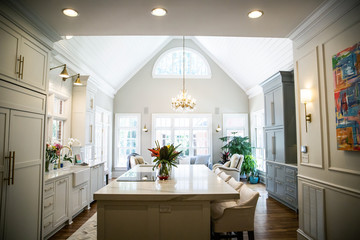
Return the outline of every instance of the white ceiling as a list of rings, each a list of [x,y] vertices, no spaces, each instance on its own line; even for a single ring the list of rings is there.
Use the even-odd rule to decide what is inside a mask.
[[[175,36],[189,36],[203,50],[241,87],[251,96],[253,89],[258,88],[258,84],[278,71],[284,71],[293,69],[292,45],[290,40],[286,39],[298,25],[314,12],[324,0],[228,0],[224,1],[214,0],[105,0],[99,1],[79,0],[75,1],[69,0],[16,0],[11,3],[28,18],[37,23],[42,30],[53,29],[58,35],[77,35],[73,39],[56,42],[55,49],[65,57],[58,60],[70,60],[76,63],[82,74],[89,74],[91,79],[95,81],[113,94],[122,86],[163,47]],[[150,10],[155,7],[165,7],[169,13],[164,17],[155,17],[150,14]],[[260,9],[264,11],[264,16],[259,19],[249,19],[246,14],[252,9]],[[77,10],[80,15],[76,18],[70,18],[63,15],[61,10],[69,7]]]

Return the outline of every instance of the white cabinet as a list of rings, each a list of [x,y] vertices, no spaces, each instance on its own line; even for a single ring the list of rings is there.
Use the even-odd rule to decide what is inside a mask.
[[[75,187],[73,187],[72,194],[72,215],[74,215],[77,213],[89,204],[89,197],[88,182],[85,183]]]
[[[2,79],[23,86],[31,88],[38,91],[45,92],[46,88],[47,65],[48,59],[48,51],[29,36],[13,26],[11,28],[4,23],[0,21],[0,50],[1,54],[0,61],[0,75]]]
[[[104,165],[103,163],[92,167],[91,166],[90,173],[90,186],[91,184],[90,190],[91,188],[90,195],[90,202],[92,202],[94,200],[93,195],[95,192],[104,186]]]
[[[65,177],[67,178],[60,179],[56,181],[55,182],[55,195],[54,202],[55,200],[54,221],[54,227],[55,227],[61,224],[69,218],[68,210],[69,198],[69,193],[68,195],[69,189],[69,177]]]
[[[1,190],[1,239],[40,239],[42,183],[42,165],[44,154],[44,111],[40,103],[46,103],[46,96],[41,94],[36,93],[8,83],[0,81],[0,123],[0,174],[2,175]],[[17,226],[22,227],[20,231],[12,226]],[[27,97],[30,101],[26,102]],[[31,108],[32,112],[28,112]],[[34,112],[40,112],[40,114]]]
[[[43,206],[43,237],[49,234],[55,229],[61,225],[69,219],[69,201],[70,179],[71,179],[70,175],[64,175],[55,179],[51,179],[46,181],[44,187],[44,192],[43,197],[44,195]]]

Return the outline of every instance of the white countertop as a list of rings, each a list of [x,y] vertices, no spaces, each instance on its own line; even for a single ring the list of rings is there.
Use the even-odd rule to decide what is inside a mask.
[[[94,194],[94,200],[109,200],[132,201],[180,201],[203,200],[211,200],[232,199],[239,198],[239,193],[218,177],[204,165],[178,165],[178,168],[173,167],[171,179],[163,181],[157,180],[154,182],[120,182],[114,181],[102,188]],[[143,167],[137,166],[129,171],[148,172],[152,170],[152,167]]]
[[[82,166],[84,165],[72,165],[62,168],[55,170],[50,170],[50,171],[45,173],[44,176],[44,180],[45,182],[49,180],[50,180],[64,176],[68,175],[80,170],[80,169],[89,168],[102,164],[104,164],[104,162],[98,161],[91,161],[88,165]]]

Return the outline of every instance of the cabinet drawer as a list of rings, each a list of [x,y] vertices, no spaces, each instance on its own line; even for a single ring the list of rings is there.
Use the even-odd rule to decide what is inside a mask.
[[[285,173],[287,176],[291,176],[295,177],[296,175],[296,169],[287,167],[286,166]]]
[[[43,222],[43,226],[44,234],[45,235],[51,231],[52,230],[53,222],[53,214],[50,215],[44,218]]]
[[[267,162],[267,176],[269,176],[273,178],[275,177],[275,171],[274,164]]]
[[[45,184],[44,189],[44,195],[45,197],[50,195],[54,193],[54,183],[52,182],[53,183],[49,183]]]
[[[296,187],[296,182],[295,178],[286,176],[285,179],[286,184],[293,187]]]
[[[295,198],[296,198],[297,192],[296,193],[296,188],[288,186],[286,186],[286,194],[291,196]]]
[[[275,179],[279,181],[284,182],[285,180],[285,170],[284,172],[285,167],[282,165],[275,165]]]
[[[297,204],[297,202],[295,198],[286,194],[285,199],[284,200],[288,203],[293,206],[296,206]]]
[[[48,215],[50,213],[54,210],[54,196],[50,196],[50,197],[45,198],[43,207],[44,209],[44,216]]]

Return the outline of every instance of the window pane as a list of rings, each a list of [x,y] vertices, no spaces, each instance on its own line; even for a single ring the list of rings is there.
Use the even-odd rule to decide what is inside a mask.
[[[208,131],[206,130],[194,130],[193,133],[193,147],[208,147],[209,144],[208,139],[209,139],[208,135]]]
[[[171,130],[156,130],[156,140],[160,142],[159,143],[161,146],[171,144]]]
[[[194,118],[193,121],[193,126],[196,127],[208,127],[208,119],[206,118]]]
[[[194,148],[194,152],[193,154],[194,156],[201,155],[209,155],[209,148]]]
[[[157,118],[156,121],[156,127],[171,127],[171,118]]]
[[[189,119],[187,118],[175,118],[174,121],[174,127],[189,127]]]

